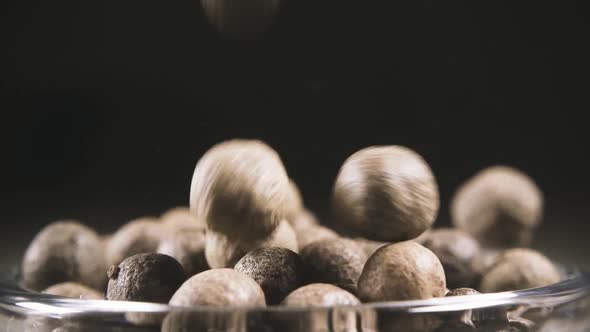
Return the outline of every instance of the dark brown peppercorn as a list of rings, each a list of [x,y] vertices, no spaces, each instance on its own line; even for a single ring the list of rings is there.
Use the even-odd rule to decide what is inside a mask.
[[[185,274],[180,264],[173,258],[166,255],[154,253],[144,253],[131,256],[120,263],[118,267],[112,266],[108,269],[109,282],[106,297],[108,300],[131,301],[141,301],[150,302],[167,303],[175,292],[185,280]]]
[[[456,330],[461,331],[468,329],[488,331],[495,331],[504,328],[508,326],[508,319],[506,309],[502,307],[491,307],[493,308],[476,309],[452,312],[448,316],[446,326],[448,331]],[[481,293],[471,288],[459,288],[450,290],[445,297],[476,295]]]
[[[451,288],[472,286],[477,276],[474,261],[480,257],[480,247],[478,242],[469,234],[457,229],[447,228],[431,230],[422,240],[422,245],[432,251],[439,259],[445,271],[447,287]]]
[[[239,260],[234,269],[247,275],[254,279],[261,287],[264,292],[267,304],[271,305],[278,304],[292,291],[300,286],[303,278],[303,269],[300,257],[294,252],[289,249],[274,247],[272,248],[263,248],[251,251],[245,256]]]
[[[302,249],[300,254],[304,264],[306,280],[309,283],[327,283],[336,285],[356,294],[356,285],[364,265],[368,258],[364,249],[354,240],[343,238],[335,238],[313,242]]]
[[[24,283],[26,287],[39,291],[57,283],[69,281],[77,282],[95,289],[102,290],[106,285],[105,266],[102,241],[99,236],[91,229],[75,221],[58,221],[50,224],[38,233],[29,246],[24,257],[22,267]]]

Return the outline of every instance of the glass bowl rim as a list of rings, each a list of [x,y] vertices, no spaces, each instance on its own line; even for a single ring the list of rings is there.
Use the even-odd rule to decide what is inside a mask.
[[[564,277],[560,282],[546,286],[521,290],[446,297],[417,300],[395,301],[366,303],[355,305],[317,306],[284,306],[280,305],[264,306],[204,306],[176,307],[158,303],[98,300],[67,298],[28,290],[19,285],[17,278],[0,275],[0,309],[29,314],[54,315],[62,315],[88,313],[109,313],[118,314],[132,312],[155,313],[165,313],[173,311],[212,312],[218,313],[239,311],[240,310],[262,312],[296,312],[342,308],[346,309],[361,310],[373,309],[411,313],[436,313],[487,308],[501,306],[519,306],[540,307],[555,306],[572,302],[590,294],[590,274],[580,269],[569,267],[564,269]]]

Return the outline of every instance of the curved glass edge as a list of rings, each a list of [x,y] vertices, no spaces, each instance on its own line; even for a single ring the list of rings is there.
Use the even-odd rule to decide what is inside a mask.
[[[514,291],[428,299],[423,300],[379,302],[352,306],[339,306],[334,308],[374,309],[412,313],[434,313],[460,311],[510,305],[524,305],[530,307],[540,307],[557,306],[575,301],[590,294],[590,273],[577,269],[569,269],[561,282],[543,287]],[[199,306],[187,308],[177,307],[171,307],[165,304],[138,302],[74,299],[61,297],[27,290],[18,285],[15,276],[7,275],[0,275],[0,310],[26,315],[35,314],[57,316],[80,313],[109,313],[120,314],[132,312],[151,313],[165,313],[171,311],[227,312],[241,310],[267,312],[280,311],[298,312],[322,308],[320,307],[286,307],[282,306],[254,307],[221,307]]]

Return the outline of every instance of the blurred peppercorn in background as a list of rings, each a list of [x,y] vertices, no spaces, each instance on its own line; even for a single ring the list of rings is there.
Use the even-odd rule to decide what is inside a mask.
[[[514,2],[472,3],[422,1],[376,4],[364,7],[352,2],[285,1],[262,40],[246,41],[225,40],[209,23],[199,1],[162,2],[150,1],[74,1],[70,0],[21,2],[10,0],[0,3],[0,128],[2,155],[2,241],[18,255],[41,226],[56,219],[73,218],[95,226],[101,231],[112,231],[131,218],[159,214],[173,206],[188,204],[190,180],[196,161],[211,145],[233,137],[261,138],[280,153],[289,174],[300,187],[307,205],[321,215],[327,211],[333,182],[345,157],[364,147],[377,144],[397,144],[411,147],[427,160],[438,182],[442,204],[435,226],[448,225],[448,202],[459,184],[486,166],[504,164],[519,168],[536,180],[546,197],[546,216],[534,245],[553,258],[585,262],[570,253],[586,251],[588,182],[587,126],[577,111],[587,109],[588,65],[581,50],[585,42],[583,14],[572,2],[538,2],[533,6]],[[0,257],[0,262],[17,262],[21,257]]]

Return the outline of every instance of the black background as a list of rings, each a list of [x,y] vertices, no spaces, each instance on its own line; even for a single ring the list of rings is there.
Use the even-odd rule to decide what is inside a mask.
[[[37,229],[54,219],[77,218],[107,233],[133,217],[159,214],[171,206],[187,205],[191,174],[198,159],[210,145],[232,137],[262,138],[279,152],[290,174],[300,186],[308,206],[321,213],[327,211],[330,191],[339,166],[348,155],[363,147],[376,144],[399,144],[411,147],[424,156],[437,176],[442,198],[439,226],[448,223],[448,201],[458,185],[481,168],[496,164],[514,165],[531,175],[547,195],[546,219],[534,245],[558,259],[587,265],[589,175],[587,122],[582,116],[588,109],[588,58],[582,50],[587,42],[587,20],[579,2],[538,1],[532,4],[512,1],[479,2],[422,0],[405,2],[289,1],[283,6],[275,24],[259,42],[234,42],[222,39],[208,24],[197,0],[167,1],[141,0],[119,1],[23,1],[9,0],[0,3],[0,53],[2,205],[0,239],[12,253],[0,259],[0,263],[15,263]]]

